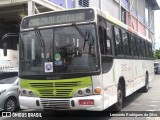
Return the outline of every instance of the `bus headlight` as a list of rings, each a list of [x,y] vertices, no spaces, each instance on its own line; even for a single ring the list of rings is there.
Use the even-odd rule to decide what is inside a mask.
[[[87,94],[91,93],[91,89],[87,88],[86,91],[86,93],[89,93]]]
[[[91,87],[86,87],[88,88],[83,88],[78,90],[74,95],[74,97],[87,96],[94,94],[93,93]]]
[[[37,97],[37,96],[36,93],[35,95],[33,91],[26,89],[21,89],[20,92],[20,96],[35,97]]]
[[[80,89],[78,92],[79,95],[82,95],[83,93],[82,89],[81,91]]]
[[[32,97],[33,93],[32,91],[31,91],[29,91],[29,95],[31,95]]]
[[[22,93],[25,94],[26,94],[26,90],[23,90]]]

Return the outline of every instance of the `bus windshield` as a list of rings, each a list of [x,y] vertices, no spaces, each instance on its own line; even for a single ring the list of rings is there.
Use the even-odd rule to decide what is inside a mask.
[[[20,76],[37,75],[45,75],[64,74],[69,73],[67,74],[78,73],[89,73],[97,71],[99,69],[98,66],[97,54],[98,50],[96,50],[96,38],[95,25],[93,24],[87,24],[85,25],[77,25],[78,29],[83,33],[83,35],[76,29],[74,25],[52,28],[38,29],[40,34],[40,36],[43,40],[43,49],[42,47],[39,38],[38,38],[35,30],[21,32],[20,37],[20,60],[21,58],[20,65]],[[85,37],[86,39],[83,38]]]

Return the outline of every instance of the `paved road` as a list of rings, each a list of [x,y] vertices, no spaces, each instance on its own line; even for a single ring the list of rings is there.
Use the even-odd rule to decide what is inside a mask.
[[[150,84],[149,92],[148,93],[144,93],[140,91],[138,91],[130,96],[126,99],[124,104],[124,108],[122,110],[124,114],[126,112],[124,111],[147,111],[145,112],[151,111],[148,113],[154,113],[154,111],[160,111],[160,80],[160,75],[156,75],[155,78]],[[100,115],[96,117],[91,117],[92,116],[93,116],[98,113],[92,112],[79,112],[61,113],[56,113],[48,112],[44,114],[47,116],[55,116],[54,119],[57,120],[67,120],[65,119],[74,120],[85,120],[83,119],[92,120],[160,120],[160,116],[159,117],[105,117],[105,116],[110,113],[107,111],[112,110],[112,107],[108,109],[107,110],[106,112],[100,113]],[[0,117],[0,120],[15,120],[19,119],[32,120],[36,118],[4,118]],[[23,112],[29,112],[27,113],[35,112],[34,110],[28,110]],[[71,117],[69,116],[73,116],[76,114],[80,115],[78,116],[84,116],[82,117]],[[47,118],[47,120],[49,119],[50,120],[52,119],[53,120],[53,117],[49,117],[51,118]],[[23,111],[19,111],[18,113],[23,113],[21,112]],[[90,116],[90,117],[86,117],[86,115]],[[39,113],[44,113],[43,111]],[[159,112],[159,116],[160,114],[160,112]],[[62,116],[65,115],[65,117]],[[117,113],[120,114],[122,113]],[[157,114],[152,114],[155,115]],[[136,112],[138,113],[140,112]],[[39,117],[38,119],[40,119]],[[42,119],[44,119],[43,117]],[[61,116],[63,117],[60,117]]]

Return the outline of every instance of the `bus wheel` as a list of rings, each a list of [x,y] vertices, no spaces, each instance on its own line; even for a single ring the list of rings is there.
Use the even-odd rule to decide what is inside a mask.
[[[145,82],[145,86],[142,88],[143,92],[148,92],[149,88],[149,77],[146,73]]]
[[[120,111],[122,109],[123,103],[123,94],[121,84],[118,84],[117,95],[117,102],[114,106],[115,111]]]

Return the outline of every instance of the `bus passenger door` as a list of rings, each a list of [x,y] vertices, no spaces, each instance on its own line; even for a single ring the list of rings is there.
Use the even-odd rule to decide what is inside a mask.
[[[98,23],[98,27],[99,41],[101,53],[101,63],[102,71],[103,81],[102,81],[104,92],[104,106],[105,108],[109,107],[111,103],[109,102],[112,101],[114,102],[117,99],[113,100],[111,100],[115,98],[113,97],[116,96],[113,92],[113,88],[115,83],[115,81],[113,81],[113,70],[112,72],[113,66],[113,59],[111,47],[112,45],[111,46],[112,34],[112,24],[108,22],[104,19],[100,17],[97,19],[99,20]]]

